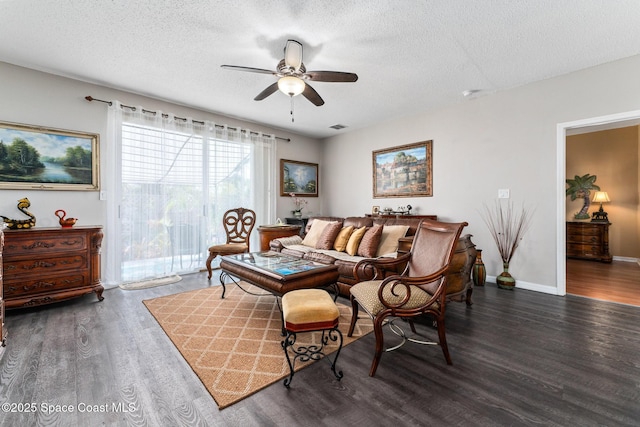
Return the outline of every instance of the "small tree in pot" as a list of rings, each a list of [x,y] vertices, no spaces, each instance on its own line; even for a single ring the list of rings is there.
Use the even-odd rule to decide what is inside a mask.
[[[597,178],[595,175],[586,174],[582,176],[576,175],[574,179],[566,179],[566,182],[569,187],[566,190],[566,195],[571,197],[572,202],[578,198],[583,198],[584,201],[582,209],[574,215],[574,219],[589,219],[590,217],[588,211],[591,203],[590,196],[591,190],[600,190],[599,186],[594,184]]]

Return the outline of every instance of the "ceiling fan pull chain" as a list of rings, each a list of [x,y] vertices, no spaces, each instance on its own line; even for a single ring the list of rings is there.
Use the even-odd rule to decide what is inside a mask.
[[[294,97],[292,96],[290,96],[291,104],[290,110],[291,120],[293,124],[294,122]]]

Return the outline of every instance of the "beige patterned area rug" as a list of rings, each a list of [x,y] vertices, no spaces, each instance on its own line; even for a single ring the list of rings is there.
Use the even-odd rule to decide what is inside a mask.
[[[247,294],[234,285],[228,285],[225,298],[221,299],[222,286],[218,286],[161,297],[143,302],[202,382],[221,409],[231,405],[289,375],[289,368],[281,344],[281,316],[275,297],[271,295],[259,296]],[[339,328],[343,334],[344,340],[343,347],[372,331],[372,324],[368,317],[361,318],[352,337],[346,337],[351,316],[351,307],[338,303],[341,316]],[[297,336],[297,344],[319,342],[320,333],[304,333]],[[258,294],[265,292],[243,282],[242,287]],[[326,352],[334,352],[338,346],[331,342]],[[311,363],[296,363],[296,372]],[[327,375],[333,375],[327,363]],[[339,358],[337,368],[341,369]]]

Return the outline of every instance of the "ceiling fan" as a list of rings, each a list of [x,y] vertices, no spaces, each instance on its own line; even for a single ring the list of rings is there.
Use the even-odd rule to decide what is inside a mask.
[[[279,90],[292,98],[300,94],[317,106],[323,105],[324,101],[316,91],[309,85],[308,81],[329,82],[354,82],[358,80],[358,76],[353,73],[333,71],[307,71],[305,66],[302,61],[303,57],[303,48],[301,43],[295,40],[289,39],[284,48],[284,57],[278,64],[275,71],[264,69],[248,67],[228,65],[221,65],[221,67],[226,69],[274,75],[278,77],[278,81],[269,86],[256,96],[253,100],[260,101]]]

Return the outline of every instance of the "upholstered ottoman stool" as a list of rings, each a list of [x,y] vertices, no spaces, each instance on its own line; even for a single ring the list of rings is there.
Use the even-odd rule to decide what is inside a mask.
[[[330,340],[334,342],[338,341],[339,346],[331,363],[331,370],[339,381],[343,376],[341,371],[336,372],[336,362],[342,347],[343,339],[342,334],[338,328],[340,313],[335,303],[327,291],[319,289],[302,289],[292,291],[283,295],[282,302],[283,323],[286,336],[282,344],[290,369],[290,376],[284,380],[284,386],[289,387],[294,374],[294,367],[297,360],[304,362],[311,360],[318,360],[325,356],[323,350]],[[296,333],[322,331],[322,335],[319,345],[308,345],[295,347]],[[289,348],[295,355],[292,360],[289,354]]]

